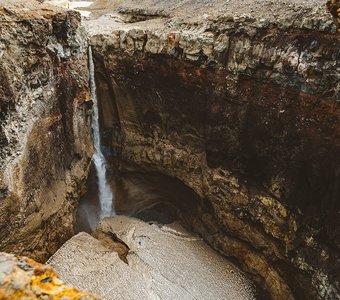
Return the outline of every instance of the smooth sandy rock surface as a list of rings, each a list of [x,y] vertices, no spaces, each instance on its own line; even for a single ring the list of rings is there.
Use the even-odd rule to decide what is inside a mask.
[[[125,217],[117,217],[103,220],[97,227],[97,234],[115,235],[120,240],[124,242],[130,249],[126,257],[127,263],[120,259],[117,253],[102,238],[98,240],[86,233],[80,233],[68,241],[48,262],[57,272],[63,280],[76,286],[94,292],[108,300],[113,299],[254,299],[252,285],[239,270],[209,247],[198,237],[187,232],[177,225],[163,226],[151,225],[136,219]]]

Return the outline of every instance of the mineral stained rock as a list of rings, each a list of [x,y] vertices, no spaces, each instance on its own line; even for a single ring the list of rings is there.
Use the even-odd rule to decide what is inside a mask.
[[[0,299],[3,300],[11,299],[16,300],[23,300],[27,299],[32,300],[39,299],[54,300],[58,299],[69,300],[95,300],[100,298],[88,293],[79,291],[67,285],[55,275],[54,271],[49,266],[38,263],[31,259],[24,257],[16,257],[16,256],[0,252]]]
[[[331,13],[335,20],[337,24],[338,28],[338,32],[340,32],[340,1],[338,0],[331,0],[327,2],[327,6],[330,13]]]
[[[80,233],[68,241],[50,258],[48,262],[64,280],[79,288],[94,292],[107,300],[172,299],[181,299],[185,300],[198,299],[228,299],[249,300],[254,298],[252,285],[241,272],[230,263],[205,244],[201,238],[185,231],[178,225],[174,224],[160,227],[154,224],[149,224],[136,219],[121,216],[119,217],[105,219],[98,225],[95,238],[86,233]]]
[[[88,22],[96,61],[98,88],[103,107],[103,122],[108,143],[113,147],[112,161],[119,171],[166,175],[180,180],[194,191],[201,200],[197,205],[197,220],[191,225],[211,245],[224,254],[235,258],[246,272],[275,299],[336,299],[340,297],[340,212],[339,189],[340,126],[339,111],[340,90],[339,71],[340,40],[335,23],[328,11],[325,1],[194,1],[149,1],[141,3],[134,1],[98,1],[92,6],[95,19]]]
[[[91,105],[88,85],[87,56],[87,43],[85,33],[80,24],[80,15],[73,11],[64,11],[48,5],[42,5],[35,1],[0,1],[0,250],[33,257],[42,261],[57,250],[63,243],[73,235],[73,219],[74,209],[85,183],[92,153],[92,142],[90,125]]]

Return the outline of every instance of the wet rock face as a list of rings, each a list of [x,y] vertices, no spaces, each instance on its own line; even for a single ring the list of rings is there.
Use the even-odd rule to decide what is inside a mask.
[[[340,39],[324,5],[323,11],[313,15],[309,23],[278,23],[250,17],[230,16],[196,21],[160,20],[131,24],[114,23],[116,29],[100,34],[95,33],[91,41],[97,61],[99,85],[105,86],[103,102],[113,101],[111,119],[107,118],[106,127],[111,127],[114,153],[121,156],[119,170],[160,173],[178,178],[198,194],[202,200],[198,210],[199,217],[192,225],[210,244],[226,255],[236,258],[245,271],[275,299],[332,299],[339,297],[340,243],[339,228],[339,101],[338,62]],[[120,128],[120,134],[113,130]]]
[[[51,7],[32,2],[22,4],[9,1],[0,1],[0,154],[0,250],[26,255],[43,260],[56,251],[60,245],[73,235],[73,212],[87,176],[92,147],[90,125],[91,104],[89,102],[86,38],[80,24],[80,16],[74,12],[59,11]]]

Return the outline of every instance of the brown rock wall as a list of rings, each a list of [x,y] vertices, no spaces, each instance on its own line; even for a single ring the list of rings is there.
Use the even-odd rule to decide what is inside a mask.
[[[339,99],[338,62],[340,39],[333,26],[323,28],[322,21],[314,31],[299,23],[288,25],[235,16],[210,20],[201,20],[194,24],[170,20],[129,24],[115,23],[104,34],[94,34],[91,40],[96,58],[98,77],[111,87],[111,98],[106,96],[104,101],[113,101],[118,112],[113,123],[120,122],[120,138],[112,137],[115,153],[121,153],[120,170],[163,174],[180,179],[203,199],[198,211],[199,217],[193,225],[210,244],[227,256],[235,257],[245,270],[275,299],[333,299],[339,296],[339,231],[337,222],[339,207]],[[310,23],[320,18],[328,22],[326,16],[317,15]]]
[[[84,188],[90,161],[92,149],[90,122],[91,106],[88,83],[86,35],[80,24],[80,15],[75,12],[59,10],[50,6],[44,6],[34,1],[23,3],[11,1],[1,4],[0,9],[0,166],[0,250],[30,256],[43,261],[73,235],[73,218],[75,206]]]

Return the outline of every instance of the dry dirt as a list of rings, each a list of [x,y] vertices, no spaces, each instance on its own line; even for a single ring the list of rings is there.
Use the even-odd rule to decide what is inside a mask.
[[[105,13],[115,10],[124,8],[144,10],[150,12],[168,15],[171,17],[176,16],[185,20],[194,19],[202,19],[212,16],[227,14],[238,15],[250,15],[256,18],[263,18],[273,20],[288,17],[292,19],[296,17],[312,18],[316,15],[327,14],[326,5],[326,1],[322,0],[309,0],[305,1],[291,0],[259,0],[255,1],[249,0],[228,0],[230,1],[215,0],[209,1],[205,0],[201,1],[187,0],[162,1],[156,0],[135,1],[131,0],[97,0],[91,7],[92,11],[99,15]]]

